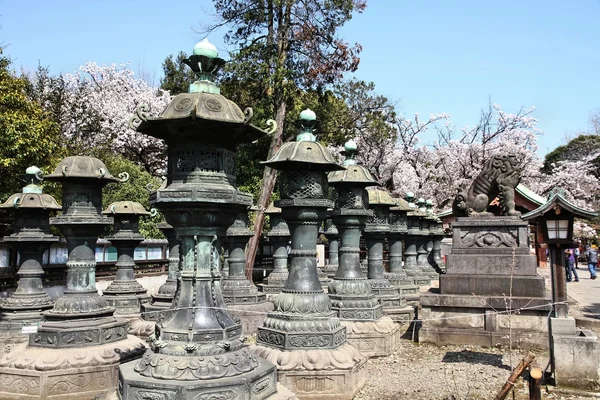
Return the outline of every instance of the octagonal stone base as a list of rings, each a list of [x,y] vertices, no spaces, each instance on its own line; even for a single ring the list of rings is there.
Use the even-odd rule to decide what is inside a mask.
[[[341,320],[342,325],[346,327],[348,343],[354,346],[364,355],[368,357],[384,356],[392,354],[397,347],[400,339],[400,328],[391,318],[386,316],[376,321],[355,321]]]
[[[115,308],[114,316],[121,316],[139,313],[142,308],[142,305],[150,302],[152,298],[150,295],[145,294],[114,294],[108,295],[105,290],[103,297],[109,306]]]
[[[117,369],[119,364],[142,355],[145,350],[145,344],[138,338],[130,336],[126,339],[100,346],[81,348],[59,349],[37,348],[29,347],[24,343],[17,346],[0,358],[0,398],[7,400],[41,399],[74,400],[91,399],[114,392],[117,387]]]
[[[277,380],[295,393],[300,400],[316,400],[320,399],[341,400],[351,400],[364,385],[367,377],[366,364],[367,359],[353,346],[347,343],[335,349],[287,350],[282,350],[260,345],[250,346],[250,350],[255,354],[277,365]]]
[[[0,343],[10,339],[13,342],[21,342],[28,341],[29,335],[22,333],[22,328],[29,326],[37,326],[43,321],[41,314],[38,312],[34,312],[30,313],[22,313],[16,314],[4,313],[0,314]]]
[[[119,399],[130,400],[150,399],[165,400],[211,400],[215,399],[232,400],[257,400],[270,399],[277,391],[276,367],[263,359],[257,358],[259,366],[251,372],[231,377],[202,380],[181,381],[157,379],[143,376],[133,370],[137,361],[128,362],[119,367],[119,387],[118,391]]]
[[[415,314],[415,305],[406,305],[401,307],[384,307],[383,310],[384,315],[391,318],[394,322],[401,325],[410,324],[410,322],[414,320]]]
[[[138,337],[145,341],[147,340],[150,335],[154,333],[155,329],[156,323],[155,321],[147,321],[142,319],[140,315],[133,315],[128,318],[125,316],[120,316],[120,318],[127,319],[127,333]]]
[[[230,315],[239,320],[239,321],[242,326],[242,332],[246,335],[257,334],[257,328],[263,325],[268,313],[274,309],[274,304],[268,301],[263,301],[262,303],[250,304],[241,304],[227,305],[228,310]]]
[[[272,295],[276,295],[280,293],[285,283],[283,281],[281,285],[271,284],[257,284],[257,286],[261,292],[265,293],[267,296],[267,300],[271,301],[270,297],[272,297]]]
[[[172,302],[172,298],[170,302],[165,302],[161,303],[157,302],[151,303],[147,303],[142,305],[142,318],[147,321],[161,322],[171,316],[172,312],[171,310]]]

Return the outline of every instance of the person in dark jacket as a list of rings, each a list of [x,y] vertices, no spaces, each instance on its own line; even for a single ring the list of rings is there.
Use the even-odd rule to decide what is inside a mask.
[[[565,264],[566,273],[567,277],[567,282],[571,282],[573,277],[574,277],[574,282],[579,282],[579,280],[577,272],[575,268],[575,258],[574,251],[572,250],[567,250]]]
[[[588,265],[588,269],[590,273],[590,279],[596,279],[597,276],[596,269],[597,264],[598,260],[598,249],[596,245],[594,243],[586,252],[587,259]]]

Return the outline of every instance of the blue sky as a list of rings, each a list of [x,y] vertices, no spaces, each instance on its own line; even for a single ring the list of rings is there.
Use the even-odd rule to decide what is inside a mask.
[[[507,112],[517,112],[521,106],[536,106],[535,116],[545,135],[539,139],[539,154],[543,155],[565,141],[565,137],[587,128],[589,111],[600,108],[600,0],[369,0],[366,12],[355,16],[341,31],[348,42],[359,42],[363,47],[360,67],[355,76],[375,83],[378,92],[398,102],[400,111],[408,115],[418,112],[424,117],[432,113],[449,113],[457,126],[476,124],[481,107],[486,107],[489,96]],[[132,69],[145,71],[158,83],[162,62],[166,55],[190,50],[201,37],[196,31],[204,24],[212,21],[210,0],[180,0],[175,2],[127,0],[0,0],[0,43],[8,46],[5,53],[12,57],[16,68],[34,69],[39,62],[55,73],[73,71],[86,62],[129,64]],[[208,37],[224,55],[227,49],[222,42],[222,31]]]

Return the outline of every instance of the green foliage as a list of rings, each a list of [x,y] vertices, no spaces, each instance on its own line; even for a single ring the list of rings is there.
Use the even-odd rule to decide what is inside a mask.
[[[159,187],[161,183],[159,179],[153,176],[141,167],[122,157],[113,155],[106,153],[101,158],[107,167],[111,174],[116,175],[122,172],[127,172],[130,176],[128,181],[124,183],[110,184],[105,187],[103,191],[103,208],[105,209],[113,202],[126,200],[139,202],[148,210],[150,209],[149,198],[149,193],[147,188],[150,183],[154,189]],[[160,213],[153,217],[143,217],[140,221],[140,231],[143,236],[147,238],[164,238],[163,234],[156,226],[157,223],[163,221],[164,217]]]
[[[63,149],[60,143],[60,128],[52,119],[52,115],[44,110],[36,101],[30,99],[26,93],[30,83],[24,78],[16,77],[9,69],[11,63],[8,58],[0,55],[0,198],[4,199],[10,195],[21,190],[23,182],[18,178],[24,174],[26,168],[34,164],[48,173],[63,156]]]
[[[600,152],[600,135],[593,134],[589,135],[582,134],[571,140],[567,144],[558,147],[546,155],[542,169],[544,173],[550,174],[553,169],[553,165],[561,161],[572,161],[583,160]],[[592,160],[592,164],[594,167],[594,174],[596,178],[600,178],[600,155]]]

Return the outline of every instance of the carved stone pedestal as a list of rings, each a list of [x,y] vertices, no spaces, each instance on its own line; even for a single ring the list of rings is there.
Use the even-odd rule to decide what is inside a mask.
[[[127,324],[126,326],[128,334],[136,336],[144,340],[148,340],[149,336],[153,334],[155,330],[156,322],[154,321],[149,321],[145,320],[136,314],[137,315],[129,315],[131,316],[124,315],[119,317],[127,320]]]
[[[255,354],[277,365],[277,381],[293,391],[300,400],[317,400],[321,399],[340,400],[351,400],[364,385],[367,378],[366,359],[353,345],[345,344],[335,349],[284,350],[261,346],[250,346],[250,350]]]
[[[281,215],[281,209],[275,206],[271,203],[265,212],[270,218],[271,229],[267,234],[268,238],[274,249],[273,256],[273,270],[268,276],[266,280],[266,284],[257,285],[267,296],[268,300],[276,294],[280,293],[289,275],[288,266],[288,253],[287,248],[290,237],[289,229],[285,221]]]
[[[391,355],[399,344],[400,336],[400,327],[389,317],[385,316],[375,321],[354,321],[342,320],[342,325],[346,327],[347,335],[347,342],[357,348],[364,356],[370,357]]]
[[[243,334],[247,335],[256,334],[258,327],[262,326],[267,316],[267,313],[273,310],[273,303],[269,301],[263,301],[262,303],[250,304],[241,304],[229,305],[227,306],[229,314],[235,318],[242,327]]]
[[[190,399],[206,400],[219,399],[248,399],[247,395],[248,389],[252,395],[252,399],[270,399],[276,385],[276,376],[274,372],[274,366],[266,361],[248,354],[246,355],[255,365],[251,374],[247,374],[240,376],[224,376],[226,371],[233,366],[222,363],[222,368],[218,368],[215,363],[211,362],[212,357],[206,357],[207,368],[214,368],[213,373],[214,377],[210,380],[202,379],[193,379],[191,375],[188,380],[160,380],[160,387],[157,391],[157,379],[139,374],[135,371],[135,363],[124,364],[119,371],[119,382],[123,383],[119,388],[120,394],[123,398],[138,399],[156,399],[167,400]],[[198,363],[205,361],[198,359]]]
[[[255,334],[258,326],[262,326],[263,321],[266,319],[267,313],[273,309],[272,303],[266,301],[266,297],[264,293],[259,292],[257,288],[251,281],[246,278],[244,271],[246,262],[245,253],[245,248],[249,238],[253,234],[248,228],[248,218],[247,211],[245,210],[238,214],[234,222],[227,230],[228,250],[228,277],[222,280],[223,293],[223,297],[230,314],[238,318],[240,323],[245,334]]]
[[[328,254],[327,264],[323,267],[322,271],[326,274],[328,278],[333,278],[339,266],[339,233],[331,218],[328,218],[325,220],[323,233],[329,241]]]
[[[131,336],[120,341],[92,347],[60,348],[43,348],[29,347],[24,343],[17,346],[0,359],[0,398],[8,400],[17,399],[77,400],[92,399],[99,395],[105,395],[113,392],[117,386],[117,370],[120,363],[140,356],[145,351],[145,344],[138,338]]]
[[[423,275],[431,280],[435,280],[439,278],[439,275],[433,266],[429,263],[429,252],[427,249],[427,245],[429,241],[429,237],[424,234],[418,239],[417,258],[417,266],[423,271]],[[428,231],[428,218],[423,218],[422,222],[425,226],[422,230],[426,228]]]
[[[168,276],[166,282],[159,287],[157,294],[153,295],[151,302],[142,304],[142,319],[149,321],[161,321],[169,317],[170,313],[166,311],[171,307],[177,288],[177,277],[179,265],[179,243],[174,233],[171,225],[163,222],[156,225],[167,238],[169,246],[169,257]]]
[[[517,217],[480,217],[460,217],[453,223],[453,243],[451,253],[447,257],[447,272],[441,275],[439,289],[432,289],[421,296],[423,325],[419,332],[419,341],[440,344],[469,344],[489,347],[508,344],[511,335],[514,346],[535,344],[543,348],[548,343],[543,337],[547,331],[547,317],[552,301],[545,291],[544,277],[537,275],[537,261],[535,256],[529,254],[528,239],[528,224]]]
[[[408,302],[418,302],[420,298],[420,290],[419,286],[414,284],[414,280],[409,278],[405,275],[398,276],[397,274],[391,273],[384,273],[384,277],[388,280],[390,284],[399,290],[401,296]]]
[[[415,228],[410,226],[413,224],[419,225],[419,222],[417,218],[416,222],[412,216],[410,212],[408,221],[409,225],[409,235],[406,239],[405,261],[404,270],[408,277],[418,286],[431,286],[431,278],[425,274],[421,268],[417,264],[417,260],[418,254],[417,250],[418,244],[418,226]],[[416,229],[417,232],[412,232]]]

